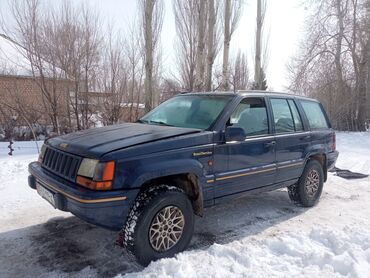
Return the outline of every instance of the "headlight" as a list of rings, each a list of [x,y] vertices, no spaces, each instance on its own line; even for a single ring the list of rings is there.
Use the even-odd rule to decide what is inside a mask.
[[[112,184],[114,176],[115,166],[115,161],[104,162],[100,162],[97,160],[84,158],[86,159],[83,159],[79,168],[78,173],[76,180],[77,184],[95,190],[108,190],[112,189]]]
[[[81,163],[78,171],[78,175],[86,177],[93,178],[94,177],[95,169],[97,165],[99,162],[98,160],[92,159],[84,158]]]
[[[46,145],[44,144],[43,144],[40,151],[38,160],[41,164],[42,162],[42,161],[44,157],[46,149]]]

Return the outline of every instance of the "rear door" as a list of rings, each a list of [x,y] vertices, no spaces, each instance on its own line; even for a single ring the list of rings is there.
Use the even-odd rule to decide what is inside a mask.
[[[294,99],[273,97],[275,98],[270,98],[270,103],[273,117],[275,138],[276,142],[276,158],[277,168],[276,183],[292,180],[298,178],[302,172],[305,160],[306,152],[310,144],[311,136],[310,131],[305,130],[302,119]]]
[[[275,160],[274,137],[271,132],[270,124],[266,102],[264,97],[249,97],[243,99],[236,108],[225,125],[230,125],[243,128],[246,136],[244,141],[232,142],[224,142],[215,146],[215,192],[215,198],[220,197],[268,185],[273,184],[275,176]]]
[[[309,127],[311,131],[311,152],[326,153],[331,152],[335,150],[334,141],[334,132],[331,128],[329,120],[322,105],[318,102],[310,100],[300,100],[300,104],[304,113],[306,116]]]

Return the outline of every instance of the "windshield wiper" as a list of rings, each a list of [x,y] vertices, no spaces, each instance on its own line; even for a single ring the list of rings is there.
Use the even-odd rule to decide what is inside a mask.
[[[169,124],[168,124],[162,121],[148,121],[149,124],[153,123],[154,124],[168,126],[174,126]]]
[[[174,126],[169,124],[168,124],[162,121],[158,121],[146,120],[140,119],[136,121],[137,123],[152,124],[160,125],[169,126]]]

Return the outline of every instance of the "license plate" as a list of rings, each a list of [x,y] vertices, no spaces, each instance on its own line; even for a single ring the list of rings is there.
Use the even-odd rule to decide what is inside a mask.
[[[54,194],[39,184],[36,184],[37,191],[39,195],[49,202],[53,207],[55,207]]]

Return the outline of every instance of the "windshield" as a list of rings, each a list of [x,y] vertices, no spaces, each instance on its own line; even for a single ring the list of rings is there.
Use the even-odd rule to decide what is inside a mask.
[[[182,95],[170,99],[160,105],[140,119],[139,122],[144,123],[190,128],[207,129],[212,125],[230,100],[232,96],[227,96],[223,95],[219,96],[201,95]]]

